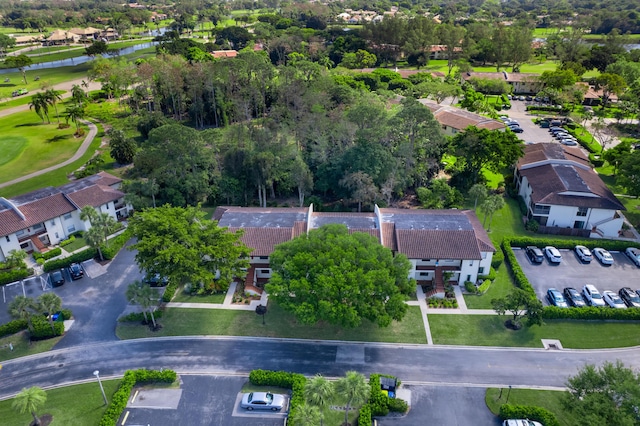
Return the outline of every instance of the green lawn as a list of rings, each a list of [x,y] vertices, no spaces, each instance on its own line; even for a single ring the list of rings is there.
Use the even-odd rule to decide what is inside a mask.
[[[530,232],[525,230],[517,200],[506,196],[504,197],[505,206],[494,214],[491,223],[491,227],[488,233],[490,237],[497,249],[505,236],[522,235],[534,235]],[[478,218],[482,223],[484,220],[484,215],[478,210]]]
[[[565,320],[547,320],[543,326],[526,327],[518,331],[513,331],[504,327],[504,322],[507,318],[503,316],[491,315],[447,315],[429,314],[428,318],[433,339],[436,344],[486,346],[523,347],[543,347],[540,339],[559,339],[565,348],[586,349],[625,347],[640,345],[640,325],[636,322],[573,321]]]
[[[510,389],[506,388],[501,390],[497,388],[490,388],[486,390],[485,398],[485,402],[487,406],[493,414],[498,415],[499,411],[501,405],[507,403],[507,395],[509,404],[536,406],[542,407],[550,411],[555,414],[561,426],[571,426],[576,425],[575,419],[564,409],[562,402],[562,397],[565,392],[559,391],[555,391],[523,389]]]
[[[64,247],[64,251],[65,250],[70,253],[74,251],[87,246],[88,245],[86,241],[83,237],[75,236],[75,240]]]
[[[45,340],[31,342],[28,337],[27,332],[25,331],[16,334],[0,338],[0,361],[3,361],[16,358],[48,351],[52,349],[53,347],[62,337],[58,337]],[[10,343],[14,346],[12,351],[9,346]]]
[[[514,288],[513,283],[509,274],[507,266],[503,263],[499,268],[497,272],[496,278],[487,291],[482,295],[464,294],[464,298],[467,306],[470,309],[492,309],[491,300],[495,298],[500,298],[506,296]]]
[[[19,72],[14,72],[3,74],[3,79],[0,79],[0,98],[7,98],[11,99],[11,92],[16,89],[24,87],[31,91],[39,89],[44,85],[55,85],[67,81],[78,79],[87,78],[87,74],[92,66],[88,63],[78,65],[69,67],[62,67],[50,69],[38,69],[26,71],[27,79],[27,86],[22,82],[22,74]],[[9,78],[10,82],[4,84],[4,78]],[[33,81],[36,76],[40,77],[40,81]],[[0,104],[0,107],[5,108],[4,104]]]
[[[103,398],[98,384],[93,381],[89,383],[59,388],[46,391],[47,399],[45,406],[36,412],[40,416],[48,414],[53,417],[52,425],[77,426],[98,425],[107,407],[103,403]],[[30,414],[19,415],[11,406],[13,400],[0,401],[0,417],[3,426],[24,426],[29,424],[32,419]],[[113,396],[121,380],[102,380],[105,393],[109,400]],[[87,378],[93,379],[90,373]]]
[[[220,293],[205,295],[192,295],[184,293],[182,288],[178,293],[172,300],[172,302],[189,303],[203,303],[222,304],[227,293]]]
[[[49,186],[58,186],[69,182],[67,175],[78,169],[82,165],[93,156],[95,152],[100,146],[103,135],[102,127],[98,125],[98,134],[85,154],[78,160],[64,167],[7,187],[0,189],[0,196],[9,198],[35,190]],[[0,167],[0,174],[2,174],[4,167]],[[5,124],[0,121],[0,127]],[[1,181],[10,180],[6,178],[0,180]],[[1,151],[1,143],[0,141],[0,153]],[[31,113],[36,118],[35,114]]]
[[[407,314],[402,322],[395,322],[386,328],[380,328],[366,320],[359,328],[350,329],[329,325],[325,323],[309,326],[301,324],[291,315],[286,313],[274,303],[269,303],[268,312],[265,316],[266,325],[262,326],[262,318],[251,311],[234,311],[228,310],[167,308],[160,322],[163,327],[159,332],[153,332],[138,323],[118,323],[116,333],[120,339],[125,339],[160,336],[199,335],[217,335],[269,337],[358,341],[401,343],[426,343],[425,332],[419,308],[414,306],[409,307]]]

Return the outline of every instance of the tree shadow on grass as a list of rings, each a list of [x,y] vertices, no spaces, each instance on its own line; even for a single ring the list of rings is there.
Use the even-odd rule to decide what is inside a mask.
[[[48,124],[49,123],[36,122],[33,122],[29,123],[18,124],[14,127],[32,127],[39,126],[44,124]]]
[[[47,139],[46,143],[51,143],[63,141],[70,139],[73,136],[69,134],[65,134],[67,135],[57,135],[51,138]]]

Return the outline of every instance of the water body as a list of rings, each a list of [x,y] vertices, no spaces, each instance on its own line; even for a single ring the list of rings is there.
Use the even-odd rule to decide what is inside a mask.
[[[31,65],[26,69],[29,70],[47,69],[70,66],[73,66],[88,62],[96,58],[85,55],[78,57],[56,61],[46,62]],[[128,54],[157,45],[159,42],[149,42],[117,50],[113,55],[104,55],[107,57],[114,57]],[[14,73],[19,70],[15,69],[1,69],[0,74]]]

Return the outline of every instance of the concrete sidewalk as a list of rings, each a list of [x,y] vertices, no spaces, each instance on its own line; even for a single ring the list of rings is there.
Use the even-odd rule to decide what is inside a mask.
[[[165,307],[174,308],[210,309],[221,309],[247,311],[254,311],[258,305],[266,306],[268,302],[268,295],[264,290],[259,300],[253,300],[248,304],[236,304],[232,303],[235,292],[238,284],[234,282],[230,286],[222,304],[210,303],[192,303],[172,302],[166,303]]]

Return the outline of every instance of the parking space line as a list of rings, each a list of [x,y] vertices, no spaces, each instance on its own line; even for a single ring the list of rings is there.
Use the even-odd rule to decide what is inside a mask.
[[[131,412],[127,411],[124,417],[122,423],[121,421],[121,426],[124,426],[127,420],[130,413]]]
[[[136,398],[138,395],[139,391],[137,390],[136,390],[132,398],[131,402],[132,404],[134,403]]]

